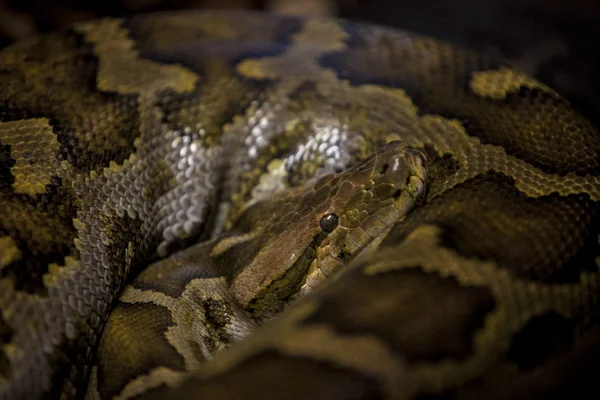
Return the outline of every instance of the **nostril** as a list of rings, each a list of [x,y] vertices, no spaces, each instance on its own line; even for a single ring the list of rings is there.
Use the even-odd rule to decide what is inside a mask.
[[[383,165],[380,171],[381,176],[382,175],[386,175],[384,174],[388,171],[389,167],[389,163],[388,165],[387,163]]]

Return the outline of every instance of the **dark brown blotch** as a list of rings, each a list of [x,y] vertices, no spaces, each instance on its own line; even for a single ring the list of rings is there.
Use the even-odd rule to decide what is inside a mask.
[[[571,347],[573,343],[576,329],[578,324],[575,320],[567,318],[553,311],[532,318],[520,331],[513,335],[511,346],[508,352],[507,358],[519,366],[520,369],[527,371],[544,364],[557,354]]]
[[[398,353],[406,357],[409,362],[437,362],[447,358],[464,359],[473,353],[473,334],[483,326],[485,316],[494,309],[495,303],[493,296],[488,288],[463,286],[453,277],[442,277],[437,274],[427,273],[417,268],[410,268],[369,276],[363,276],[358,279],[342,279],[336,285],[331,287],[321,306],[305,323],[310,324],[326,324],[343,335],[374,335],[385,341]]]
[[[17,161],[10,157],[10,145],[2,145],[0,140],[0,193],[9,193],[13,191],[12,186],[15,178],[12,174],[11,169]]]
[[[35,118],[47,118],[60,145],[59,159],[68,161],[81,172],[90,171],[108,165],[110,160],[120,164],[135,150],[133,142],[139,135],[139,118],[137,96],[102,92],[96,86],[98,63],[91,46],[83,42],[80,36],[70,32],[66,35],[50,35],[19,43],[6,49],[5,58],[15,62],[2,64],[4,74],[0,74],[0,92],[4,94],[0,100],[0,121],[12,121]]]
[[[491,170],[459,184],[415,210],[404,220],[396,224],[384,241],[384,245],[393,245],[402,241],[418,226],[424,223],[433,224],[441,229],[440,244],[466,257],[494,262],[515,276],[550,283],[579,282],[581,272],[597,272],[596,255],[600,253],[600,245],[597,239],[600,232],[600,203],[594,201],[586,194],[576,194],[561,196],[556,193],[532,199],[516,189],[514,178]]]
[[[0,313],[0,378],[9,379],[12,377],[12,368],[9,360],[7,355],[3,349],[5,345],[11,342],[14,333],[12,329],[5,320],[1,312]]]
[[[148,267],[136,277],[132,284],[133,287],[142,290],[149,290],[161,292],[171,297],[177,297],[181,295],[190,281],[200,278],[213,278],[219,276],[216,272],[213,264],[216,260],[209,256],[212,249],[213,243],[206,243],[197,244],[185,250],[176,253],[165,259],[156,262]]]
[[[171,315],[167,308],[149,303],[119,303],[112,313],[104,329],[98,352],[98,389],[103,398],[112,398],[121,392],[128,382],[160,366],[182,371],[185,367],[183,358],[167,340],[165,334],[170,326],[174,325]]]
[[[461,121],[467,133],[480,139],[482,143],[500,146],[510,155],[537,167],[547,173],[564,175],[569,172],[575,172],[580,175],[600,176],[600,137],[596,128],[570,106],[568,102],[553,92],[536,88],[522,87],[500,99],[484,98],[471,91],[469,83],[474,72],[489,71],[503,64],[497,61],[424,39],[416,39],[405,45],[399,45],[394,32],[379,35],[379,43],[363,43],[345,51],[328,53],[320,59],[320,65],[335,71],[340,79],[349,80],[353,85],[376,84],[405,90],[419,110],[420,115],[429,114]],[[416,68],[408,60],[419,60],[421,68]],[[444,73],[431,73],[440,66],[444,66]],[[436,60],[436,65],[427,65],[429,59]]]
[[[125,20],[123,24],[129,35],[141,48],[156,47],[174,47],[181,43],[208,44],[209,49],[217,44],[224,43],[230,46],[245,42],[256,45],[261,44],[292,44],[292,35],[300,31],[303,25],[303,19],[296,16],[275,16],[263,13],[252,13],[247,10],[234,11],[230,10],[212,10],[203,17],[209,17],[210,23],[200,15],[200,23],[197,15],[185,10],[184,12],[152,15],[137,15]],[[212,28],[213,24],[220,29]]]
[[[318,87],[316,82],[312,80],[305,80],[288,96],[291,101],[290,107],[292,111],[302,111],[323,103],[327,100],[319,93]]]
[[[205,381],[190,379],[174,390],[162,388],[151,391],[140,399],[147,400],[169,397],[178,398],[237,399],[261,399],[265,400],[286,399],[292,400],[311,399],[336,400],[383,399],[382,389],[376,379],[364,373],[317,359],[284,355],[272,350],[267,350],[249,358],[230,370]]]
[[[450,153],[445,153],[440,156],[438,150],[432,145],[424,145],[423,151],[428,161],[429,159],[427,172],[428,180],[428,191],[435,193],[439,186],[444,184],[448,178],[457,172],[460,167],[460,164],[456,158]]]
[[[77,254],[73,241],[78,233],[73,226],[73,219],[76,214],[76,205],[72,191],[54,185],[52,193],[35,196],[8,194],[0,198],[0,236],[11,236],[22,256],[17,260],[0,270],[0,278],[7,278],[12,281],[16,290],[43,296],[47,296],[47,289],[44,284],[43,277],[48,271],[48,265],[52,263],[63,265],[65,256],[73,256]]]

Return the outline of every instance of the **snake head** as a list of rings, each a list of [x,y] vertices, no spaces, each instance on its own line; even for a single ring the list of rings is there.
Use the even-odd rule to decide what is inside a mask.
[[[230,245],[217,244],[215,250],[227,260],[232,292],[239,302],[256,317],[269,317],[280,311],[291,301],[308,293],[350,261],[362,251],[379,243],[394,223],[402,219],[422,200],[426,184],[426,157],[400,140],[389,143],[377,152],[343,172],[324,176],[315,183],[284,191],[249,208],[240,218],[240,225],[246,225],[249,233],[243,241],[235,238],[226,238]]]

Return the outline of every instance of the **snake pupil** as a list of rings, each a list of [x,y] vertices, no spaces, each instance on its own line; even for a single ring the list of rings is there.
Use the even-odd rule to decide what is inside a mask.
[[[338,225],[338,219],[337,215],[333,214],[328,214],[324,216],[323,216],[320,221],[320,227],[324,233],[331,233]]]

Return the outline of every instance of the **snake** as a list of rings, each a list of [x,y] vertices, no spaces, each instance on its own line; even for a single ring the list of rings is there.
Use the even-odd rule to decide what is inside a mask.
[[[597,129],[561,95],[500,59],[399,29],[332,18],[286,16],[259,12],[197,10],[83,21],[64,31],[24,39],[0,51],[0,399],[324,398],[329,399],[490,399],[575,398],[599,361],[600,273],[600,139]]]

